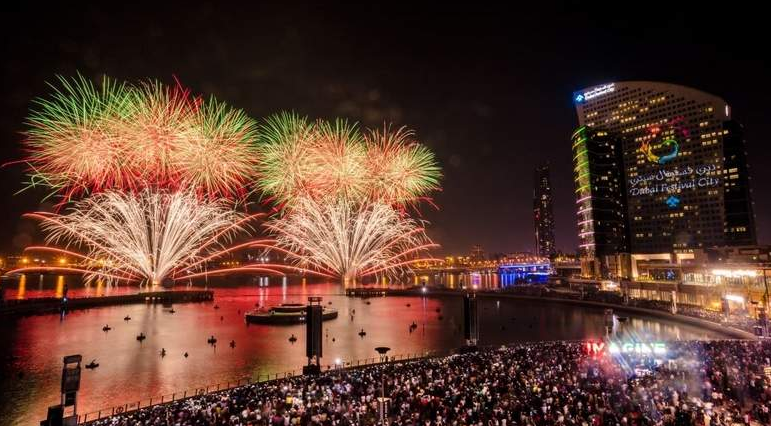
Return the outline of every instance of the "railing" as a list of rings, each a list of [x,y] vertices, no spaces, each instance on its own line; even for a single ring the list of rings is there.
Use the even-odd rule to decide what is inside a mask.
[[[78,424],[85,424],[115,415],[128,413],[143,409],[205,395],[249,385],[290,378],[302,375],[302,368],[278,373],[264,374],[257,374],[255,378],[250,377],[192,388],[172,393],[138,400],[78,415]],[[381,364],[386,364],[430,358],[448,354],[437,351],[427,351],[423,353],[393,355],[383,358],[377,357],[355,360],[343,361],[339,364],[328,364],[322,365],[322,372],[333,372],[337,370],[346,370]]]

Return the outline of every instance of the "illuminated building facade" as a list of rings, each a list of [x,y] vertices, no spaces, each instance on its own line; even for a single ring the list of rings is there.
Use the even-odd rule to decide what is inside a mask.
[[[602,202],[602,195],[610,197],[610,187],[621,189],[615,200],[625,205],[623,218],[628,244],[618,246],[634,253],[687,253],[697,249],[726,246],[745,246],[757,244],[745,146],[741,125],[732,120],[730,107],[721,98],[693,89],[676,85],[652,82],[619,82],[595,86],[573,94],[580,127],[573,136],[573,145],[578,207],[578,220],[582,249],[586,255],[601,255],[603,251],[600,246],[598,229],[613,229],[613,225],[606,223],[600,224],[596,205]],[[594,183],[603,167],[592,163],[615,156],[621,178],[618,185],[610,184],[606,195]],[[591,152],[603,148],[603,138],[619,152]],[[613,179],[608,171],[607,179]]]
[[[536,254],[543,257],[552,258],[556,255],[556,251],[554,235],[554,217],[552,203],[552,195],[549,169],[549,165],[543,165],[535,168],[534,185],[533,202],[536,250]]]
[[[588,128],[582,125],[572,136],[574,179],[576,186],[577,219],[582,276],[612,277],[625,275],[619,260],[620,254],[629,253],[626,219],[626,194],[621,166],[623,161],[621,145],[618,138],[612,137],[607,131]]]

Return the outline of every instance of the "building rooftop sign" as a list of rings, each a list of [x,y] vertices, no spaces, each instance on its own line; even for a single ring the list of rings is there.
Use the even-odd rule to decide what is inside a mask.
[[[615,83],[608,83],[594,88],[588,91],[584,92],[575,92],[573,96],[575,103],[583,103],[594,98],[613,92],[615,89]]]

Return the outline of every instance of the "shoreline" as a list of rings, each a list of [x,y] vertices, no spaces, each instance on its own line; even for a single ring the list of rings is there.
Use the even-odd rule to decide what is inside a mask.
[[[108,306],[114,306],[130,304],[151,303],[188,303],[211,302],[214,298],[214,292],[210,290],[180,290],[176,291],[165,291],[143,292],[131,294],[110,296],[82,297],[69,298],[65,303],[62,298],[36,298],[7,302],[0,304],[0,317],[19,317],[57,313],[61,311],[63,307],[68,311],[79,310]]]
[[[591,307],[651,316],[685,324],[699,326],[735,339],[754,340],[759,339],[753,334],[743,330],[704,319],[685,315],[674,314],[660,310],[586,300],[546,296],[534,296],[482,290],[476,292],[477,296],[487,298],[502,298],[532,301],[547,303],[561,303],[587,307]],[[464,295],[462,291],[439,289],[430,289],[425,293],[416,289],[391,289],[362,288],[346,290],[346,294],[351,297],[410,296],[435,297],[448,296],[458,297]]]

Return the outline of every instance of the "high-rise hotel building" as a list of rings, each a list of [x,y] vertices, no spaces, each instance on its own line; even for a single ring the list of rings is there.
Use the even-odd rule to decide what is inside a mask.
[[[580,248],[584,257],[598,259],[603,268],[595,268],[595,273],[602,269],[601,275],[613,275],[604,257],[620,253],[687,253],[695,249],[756,244],[756,239],[745,146],[741,125],[732,120],[730,106],[718,97],[688,87],[656,82],[614,82],[591,87],[574,93],[573,97],[580,125],[572,139]]]

